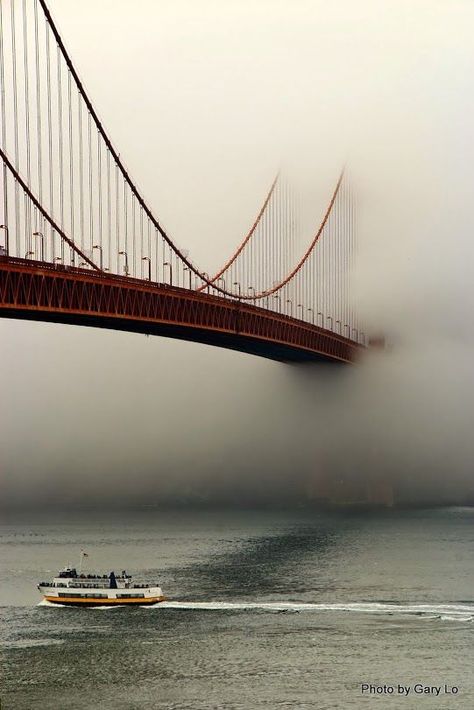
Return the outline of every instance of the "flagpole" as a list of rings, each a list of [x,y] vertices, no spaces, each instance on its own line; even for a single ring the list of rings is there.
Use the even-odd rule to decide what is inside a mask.
[[[88,556],[87,555],[84,551],[84,550],[81,549],[80,554],[79,573],[80,575],[82,572],[82,565],[84,557]]]

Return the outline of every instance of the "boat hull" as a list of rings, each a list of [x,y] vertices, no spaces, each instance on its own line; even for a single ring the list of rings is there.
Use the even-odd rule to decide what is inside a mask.
[[[44,600],[50,603],[62,606],[91,607],[118,606],[137,606],[152,605],[166,600],[165,596],[155,597],[135,598],[131,597],[126,599],[120,598],[98,599],[71,597],[44,596]]]

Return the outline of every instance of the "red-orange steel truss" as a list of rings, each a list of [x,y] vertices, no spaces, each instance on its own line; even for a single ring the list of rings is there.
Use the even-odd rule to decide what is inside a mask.
[[[43,263],[3,256],[0,260],[0,317],[4,317],[82,325],[158,335],[209,344],[265,357],[282,362],[326,361],[348,363],[355,360],[361,346],[345,337],[293,318],[244,303],[181,288],[59,265],[49,266]]]

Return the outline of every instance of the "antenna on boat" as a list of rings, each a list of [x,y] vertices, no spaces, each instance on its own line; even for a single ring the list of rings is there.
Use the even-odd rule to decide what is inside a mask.
[[[79,570],[79,574],[83,573],[82,572],[82,565],[84,557],[88,557],[88,554],[82,549],[81,548],[80,555]]]

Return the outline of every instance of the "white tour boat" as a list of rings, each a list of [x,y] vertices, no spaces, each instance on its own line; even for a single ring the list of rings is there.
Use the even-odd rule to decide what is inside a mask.
[[[150,605],[166,600],[159,585],[152,584],[134,583],[131,576],[124,571],[116,575],[113,571],[108,574],[83,574],[80,568],[79,573],[74,568],[68,566],[49,582],[42,582],[38,585],[38,589],[43,595],[45,601],[55,604],[69,606],[90,606],[88,607],[123,605]]]

